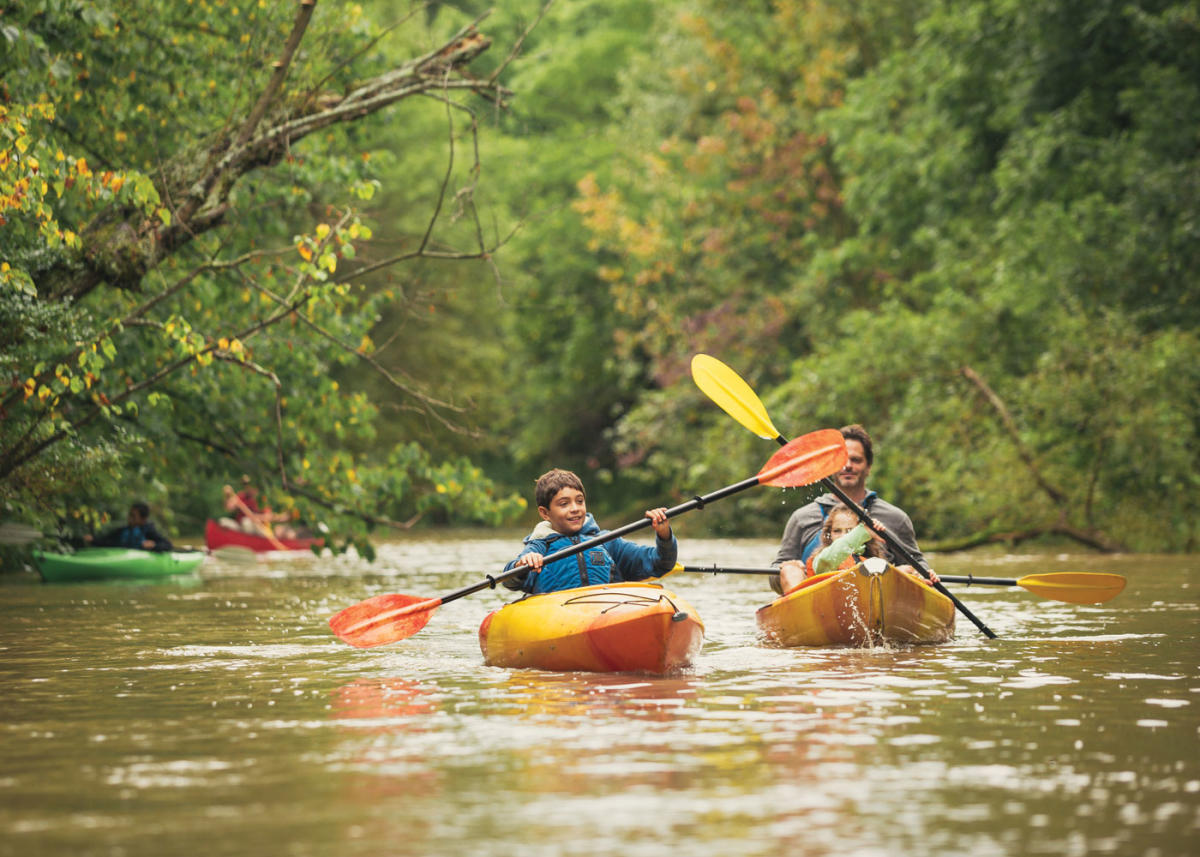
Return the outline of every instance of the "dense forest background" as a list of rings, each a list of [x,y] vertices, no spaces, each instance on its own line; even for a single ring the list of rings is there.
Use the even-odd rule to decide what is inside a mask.
[[[368,552],[371,541],[410,526],[525,524],[532,480],[551,465],[577,469],[603,522],[612,525],[749,476],[775,451],[718,410],[690,382],[689,359],[700,351],[721,358],[750,382],[786,435],[861,421],[877,440],[872,486],[910,511],[924,544],[950,547],[1045,537],[1105,550],[1196,551],[1200,393],[1200,3],[1127,0],[902,0],[896,3],[631,0],[480,3],[26,0],[0,6],[0,517],[59,534],[88,531],[144,497],[170,531],[195,534],[218,509],[221,485],[250,473],[273,502]],[[681,521],[685,533],[776,535],[803,492],[756,491]]]

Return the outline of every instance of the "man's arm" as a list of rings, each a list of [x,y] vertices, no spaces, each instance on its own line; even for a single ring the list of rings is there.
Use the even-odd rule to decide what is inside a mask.
[[[151,522],[147,522],[143,527],[143,542],[148,541],[154,542],[151,550],[155,552],[165,552],[173,550],[173,545],[169,539]]]

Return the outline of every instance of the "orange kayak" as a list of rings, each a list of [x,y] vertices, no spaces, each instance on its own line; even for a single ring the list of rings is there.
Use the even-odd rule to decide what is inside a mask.
[[[689,665],[702,646],[705,628],[694,608],[657,584],[625,583],[584,587],[531,596],[506,605],[486,616],[479,629],[480,646],[486,663],[493,666],[564,671],[672,673]]]
[[[768,643],[785,647],[838,645],[863,646],[885,643],[934,643],[948,641],[954,633],[955,607],[950,599],[922,581],[897,569],[882,559],[871,558],[851,568],[810,579],[800,587],[759,609],[757,615],[758,627]]]

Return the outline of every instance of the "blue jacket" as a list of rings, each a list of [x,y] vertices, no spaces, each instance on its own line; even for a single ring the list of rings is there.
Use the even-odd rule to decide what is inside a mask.
[[[124,526],[113,528],[96,537],[91,544],[97,547],[121,547],[139,549],[143,549],[143,542],[149,540],[154,542],[154,546],[150,550],[157,552],[173,551],[173,546],[169,539],[159,531],[152,521],[148,521],[140,526]]]
[[[506,587],[532,593],[550,592],[583,586],[624,581],[635,581],[661,575],[672,569],[676,563],[678,547],[673,532],[669,540],[655,539],[655,546],[644,546],[619,538],[613,540],[544,566],[539,572],[522,574],[502,581]],[[552,530],[544,520],[524,540],[525,549],[504,567],[506,571],[515,567],[520,557],[534,551],[545,556],[605,533],[597,525],[592,515],[588,514],[580,533],[567,537]]]

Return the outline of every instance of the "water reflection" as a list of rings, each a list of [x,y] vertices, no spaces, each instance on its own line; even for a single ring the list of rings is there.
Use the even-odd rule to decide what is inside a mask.
[[[338,720],[374,721],[369,727],[371,731],[386,732],[424,729],[423,718],[435,710],[434,692],[423,687],[419,682],[406,678],[374,679],[360,678],[334,689],[331,715]]]
[[[770,597],[760,581],[695,575],[671,582],[705,619],[709,638],[690,673],[668,677],[544,673],[484,667],[477,642],[478,622],[508,594],[488,591],[445,605],[417,636],[394,646],[362,652],[337,643],[324,623],[335,610],[378,592],[445,593],[473,581],[510,553],[512,541],[489,539],[387,545],[377,566],[306,559],[254,570],[205,565],[200,585],[46,587],[9,583],[0,602],[0,689],[6,704],[0,734],[0,854],[6,855],[339,855],[676,855],[681,853],[890,855],[898,853],[1191,855],[1200,834],[1200,763],[1194,750],[1199,728],[1197,566],[1186,558],[939,557],[943,570],[1013,576],[1080,565],[1127,574],[1131,585],[1116,601],[1092,608],[1058,604],[1019,591],[971,589],[964,599],[1002,638],[988,643],[966,625],[947,645],[780,651],[759,645],[753,612]],[[755,565],[773,544],[689,540],[696,562]]]

